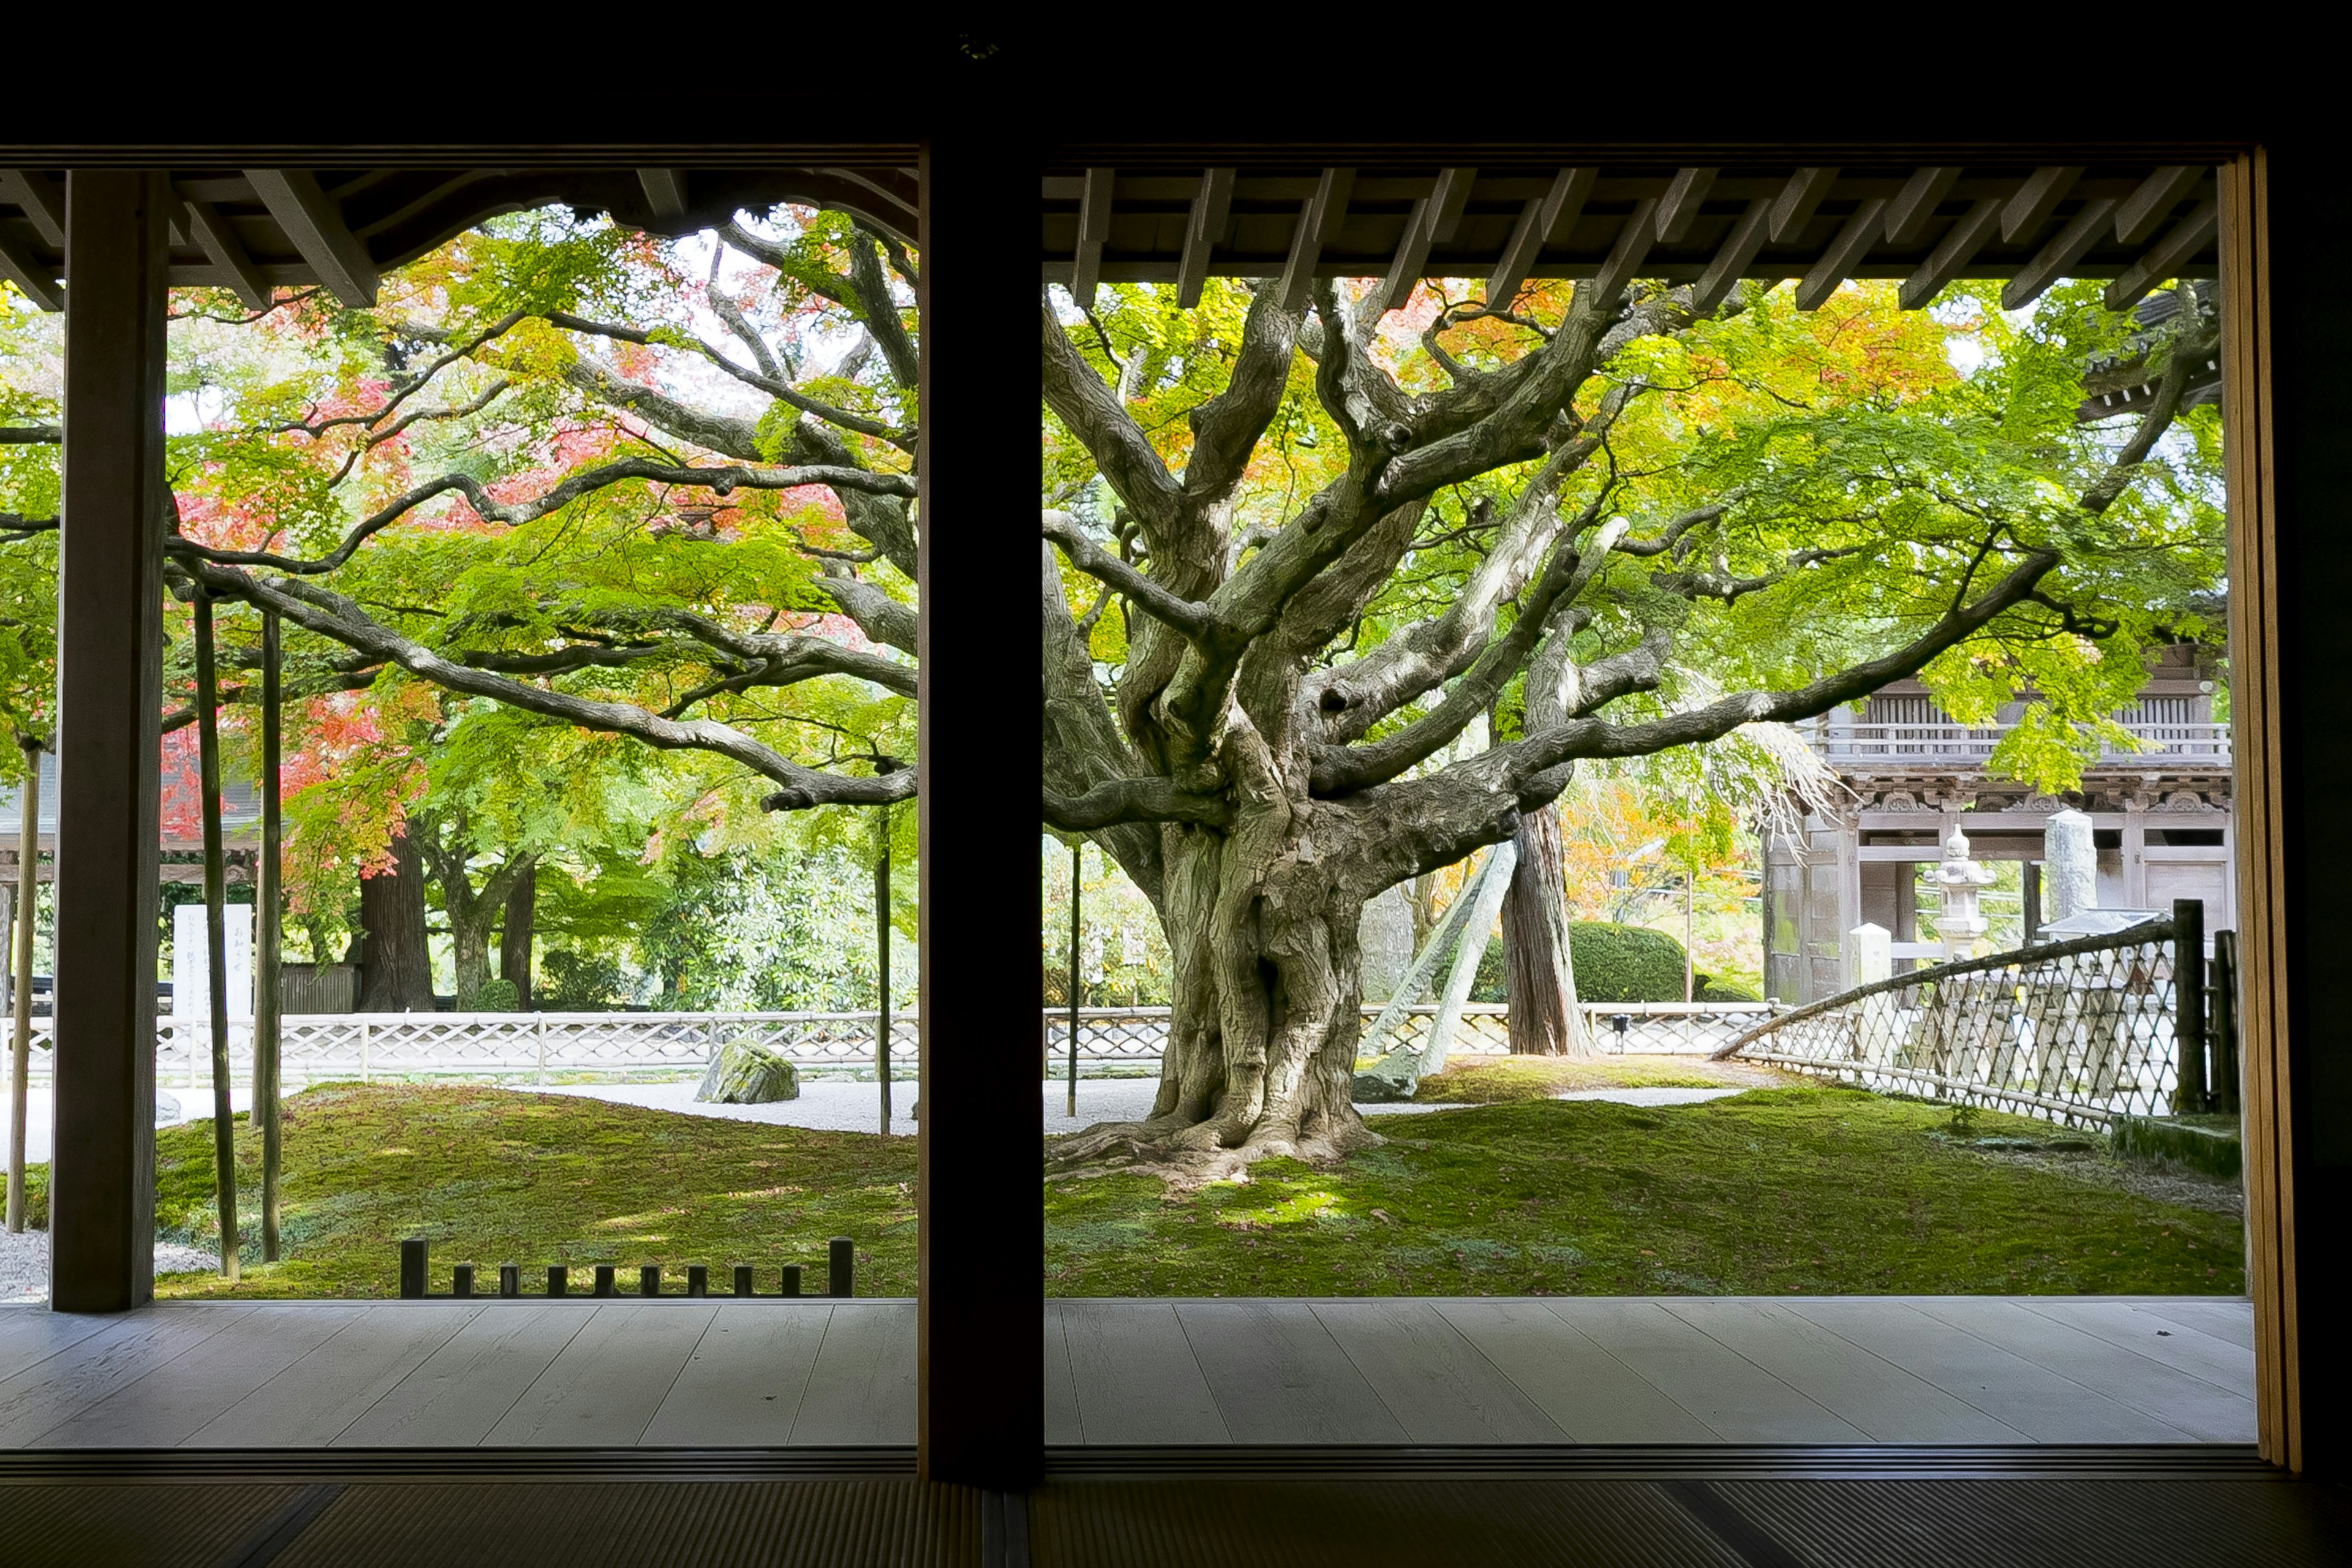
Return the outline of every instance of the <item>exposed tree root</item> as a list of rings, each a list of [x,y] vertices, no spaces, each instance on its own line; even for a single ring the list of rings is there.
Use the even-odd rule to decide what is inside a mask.
[[[1174,1186],[1186,1188],[1242,1176],[1257,1161],[1283,1156],[1318,1164],[1333,1163],[1358,1150],[1378,1146],[1384,1141],[1352,1116],[1346,1124],[1313,1136],[1302,1136],[1293,1129],[1263,1124],[1239,1145],[1226,1146],[1217,1141],[1215,1121],[1184,1124],[1169,1118],[1138,1122],[1102,1123],[1047,1143],[1044,1166],[1048,1175],[1081,1179],[1114,1173],[1152,1174]]]

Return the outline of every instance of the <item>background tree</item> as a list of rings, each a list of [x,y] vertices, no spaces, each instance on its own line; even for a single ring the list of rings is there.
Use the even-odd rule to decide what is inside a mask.
[[[1446,302],[1424,288],[1412,314],[1376,317],[1352,285],[1322,281],[1303,313],[1243,284],[1214,290],[1192,312],[1147,285],[1042,309],[1047,460],[1042,580],[1047,822],[1094,836],[1157,904],[1174,959],[1176,1015],[1151,1115],[1065,1142],[1060,1160],[1337,1154],[1372,1140],[1349,1104],[1360,989],[1357,920],[1372,893],[1517,833],[1524,813],[1556,799],[1580,760],[1647,755],[1817,713],[1918,671],[1964,723],[2030,684],[2049,700],[1995,762],[2048,779],[2079,767],[2078,733],[2137,689],[2147,640],[2220,574],[2220,533],[2209,438],[2156,446],[2179,417],[2188,366],[2211,352],[2211,317],[2183,311],[2158,395],[2119,432],[2074,424],[2084,359],[2124,330],[2082,287],[2013,321],[1963,289],[1935,313],[1897,312],[1886,287],[1851,284],[1820,312],[1798,313],[1786,291],[1744,293],[1712,319],[1696,318],[1685,289],[1539,287],[1520,300]],[[1429,765],[1492,708],[1508,727],[1472,757]],[[1964,376],[1950,355],[1964,338],[1979,362]]]

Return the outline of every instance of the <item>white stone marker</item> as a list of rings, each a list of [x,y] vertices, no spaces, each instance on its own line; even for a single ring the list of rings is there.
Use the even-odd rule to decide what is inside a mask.
[[[1891,978],[1892,973],[1891,932],[1874,923],[1866,922],[1846,932],[1845,963],[1849,988]]]
[[[177,905],[173,910],[173,1017],[204,1021],[209,1018],[209,977],[205,906],[198,902]],[[227,967],[227,1014],[233,1019],[249,1019],[253,1012],[253,970],[254,906],[230,903],[224,910]]]
[[[2045,829],[2044,848],[2045,874],[2052,886],[2057,921],[2096,907],[2096,854],[2092,819],[2083,813],[2069,809],[2050,816]]]

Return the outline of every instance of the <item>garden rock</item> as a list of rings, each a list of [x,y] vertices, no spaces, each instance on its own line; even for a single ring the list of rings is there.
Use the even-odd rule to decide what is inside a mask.
[[[796,1099],[800,1095],[796,1070],[791,1063],[769,1048],[747,1040],[725,1044],[709,1068],[695,1095],[696,1101],[708,1103],[761,1104]]]

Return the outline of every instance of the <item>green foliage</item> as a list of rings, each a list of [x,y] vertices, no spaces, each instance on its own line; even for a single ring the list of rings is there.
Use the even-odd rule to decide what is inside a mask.
[[[564,948],[544,952],[540,964],[541,979],[535,989],[543,1010],[557,1012],[597,1012],[620,1010],[629,999],[628,986],[618,962],[611,956],[597,954],[583,955]]]
[[[1475,970],[1469,995],[1472,1002],[1501,1004],[1508,1000],[1507,952],[1505,944],[1499,935],[1489,939]]]
[[[1684,998],[1685,956],[1680,943],[1665,934],[1648,928],[1597,922],[1572,922],[1570,926],[1570,951],[1580,1000],[1596,1003],[1681,1002]]]
[[[511,1013],[520,1010],[520,994],[515,983],[501,976],[494,976],[483,982],[471,998],[461,994],[456,998],[457,1010],[461,1012]]]
[[[1702,1002],[1738,1003],[1754,1003],[1761,1001],[1761,997],[1738,985],[1710,976],[1695,976],[1695,1000]]]

